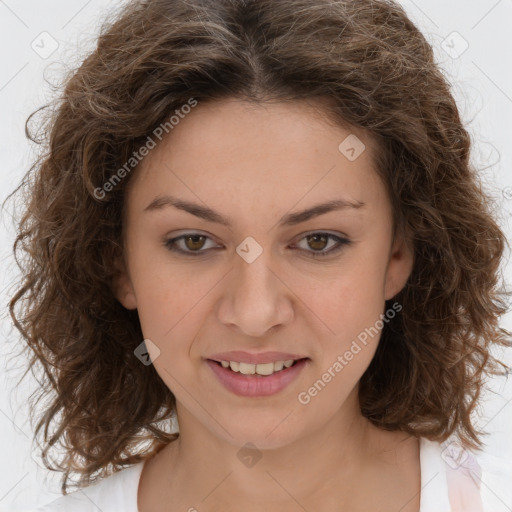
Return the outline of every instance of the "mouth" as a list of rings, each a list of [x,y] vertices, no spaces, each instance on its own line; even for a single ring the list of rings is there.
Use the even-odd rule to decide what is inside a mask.
[[[222,361],[209,360],[234,373],[240,373],[244,375],[270,376],[276,373],[284,371],[288,368],[290,368],[299,362],[308,358],[281,360],[272,362],[256,364],[234,361],[220,360]]]
[[[297,378],[300,373],[311,360],[307,357],[294,360],[278,361],[260,364],[255,364],[233,361],[227,361],[223,360],[219,361],[207,359],[206,362],[213,372],[219,381],[226,389],[239,396],[252,397],[260,397],[274,395],[285,389],[291,382]]]

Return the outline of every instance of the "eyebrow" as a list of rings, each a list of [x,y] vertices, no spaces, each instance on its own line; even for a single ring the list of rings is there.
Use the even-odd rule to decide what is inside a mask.
[[[158,210],[171,206],[189,213],[210,222],[221,224],[227,227],[231,227],[233,220],[229,217],[225,217],[218,213],[208,207],[180,199],[169,195],[158,196],[143,210],[146,212]],[[346,199],[334,199],[298,212],[286,214],[279,220],[279,224],[283,226],[294,226],[318,216],[334,211],[338,211],[348,209],[360,209],[366,205],[360,201],[353,202]]]

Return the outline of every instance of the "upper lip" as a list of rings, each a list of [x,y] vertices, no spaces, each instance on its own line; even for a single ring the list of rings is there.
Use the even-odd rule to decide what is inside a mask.
[[[271,351],[256,353],[251,353],[244,351],[231,351],[229,352],[217,353],[209,357],[208,359],[220,362],[221,361],[230,361],[247,363],[252,364],[263,364],[278,361],[297,360],[306,358],[306,356],[297,354]]]

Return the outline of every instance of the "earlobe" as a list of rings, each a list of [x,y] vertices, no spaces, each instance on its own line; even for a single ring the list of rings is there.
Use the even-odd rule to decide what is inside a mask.
[[[409,238],[402,235],[397,234],[391,253],[386,276],[384,293],[385,295],[385,300],[391,299],[399,293],[405,286],[412,272],[414,261],[414,252],[412,243]]]
[[[137,309],[137,303],[135,294],[123,257],[116,258],[115,266],[117,271],[112,280],[112,290],[117,300],[127,309],[132,310]]]

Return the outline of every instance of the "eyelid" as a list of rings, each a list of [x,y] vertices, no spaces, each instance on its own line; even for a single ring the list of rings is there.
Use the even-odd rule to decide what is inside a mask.
[[[327,231],[317,230],[313,230],[302,234],[297,237],[293,243],[294,244],[310,236],[316,235],[323,236],[336,242],[337,246],[326,251],[316,251],[303,249],[299,249],[300,252],[304,253],[313,258],[326,258],[337,253],[346,246],[352,244],[351,240],[343,234],[335,234]],[[213,250],[218,250],[218,247],[211,247],[207,249],[200,249],[196,251],[184,250],[175,246],[177,242],[188,237],[200,236],[214,242],[213,238],[209,235],[198,231],[188,231],[174,237],[166,237],[164,240],[164,246],[172,252],[193,257],[198,257],[202,255],[208,254]]]
[[[335,240],[336,244],[335,246],[326,251],[314,251],[310,250],[300,249],[301,252],[305,252],[308,257],[312,257],[314,259],[326,259],[335,255],[341,251],[346,246],[347,246],[353,243],[346,235],[340,234],[336,234],[326,231],[318,230],[314,230],[300,235],[300,237],[296,240],[299,242],[309,236],[317,235],[324,236],[329,239]]]
[[[188,237],[192,237],[196,236],[205,238],[209,241],[216,243],[211,236],[201,232],[190,231],[192,232],[184,232],[177,236],[170,237],[166,237],[164,241],[164,245],[172,252],[185,255],[198,256],[209,253],[213,248],[214,250],[213,246],[207,249],[201,249],[197,251],[184,250],[180,248],[172,247],[176,245],[177,242],[184,239]]]

